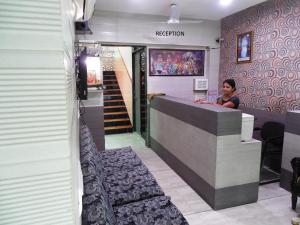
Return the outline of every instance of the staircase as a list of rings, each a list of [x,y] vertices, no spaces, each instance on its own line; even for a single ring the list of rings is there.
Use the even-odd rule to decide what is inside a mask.
[[[123,133],[132,132],[132,126],[128,114],[121,92],[119,86],[116,76],[114,71],[103,71],[103,83],[106,88],[104,91],[104,126],[105,134],[116,134]]]

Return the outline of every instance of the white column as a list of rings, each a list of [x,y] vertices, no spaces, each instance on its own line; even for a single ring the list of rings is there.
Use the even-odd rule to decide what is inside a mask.
[[[37,1],[27,0],[18,1],[14,0],[0,0],[0,119],[0,224],[28,225],[57,224],[79,224],[78,214],[77,177],[78,146],[77,129],[78,125],[77,114],[77,103],[75,95],[74,56],[74,25],[72,13],[72,0],[41,0]]]

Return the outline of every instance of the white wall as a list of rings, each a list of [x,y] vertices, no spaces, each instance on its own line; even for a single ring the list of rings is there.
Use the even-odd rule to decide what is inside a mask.
[[[119,48],[116,48],[116,53],[114,59],[114,66],[118,82],[124,101],[127,111],[132,125],[133,123],[133,117],[132,106],[133,108],[132,101],[133,98],[132,93],[132,77],[130,77],[129,73],[123,58],[121,54],[121,52],[119,52]]]
[[[120,56],[121,56],[123,60],[127,70],[128,74],[132,80],[132,47],[118,47]]]
[[[220,35],[220,21],[204,21],[198,24],[180,24],[176,25],[157,23],[159,21],[168,20],[164,17],[154,16],[126,15],[121,15],[103,12],[96,12],[95,15],[90,22],[90,26],[93,33],[92,35],[81,35],[77,37],[80,40],[90,41],[88,40],[98,41],[102,43],[116,43],[141,45],[145,45],[149,47],[155,47],[190,48],[219,47],[215,41]],[[148,92],[164,92],[171,95],[184,98],[193,99],[194,95],[192,89],[193,77],[178,77],[174,78],[166,77],[148,77]],[[206,54],[208,55],[207,62],[206,75],[209,80],[209,90],[214,91],[218,90],[218,84],[219,62],[220,58],[219,49],[212,49]],[[184,37],[156,37],[155,35],[158,30],[179,30],[185,33]]]
[[[219,67],[219,50],[215,51],[216,50],[206,50],[205,55],[206,60],[205,71],[205,75],[200,77],[196,76],[184,77],[171,77],[153,76],[149,76],[148,72],[148,85],[147,89],[148,93],[154,93],[161,92],[169,95],[186,99],[190,100],[194,100],[198,96],[193,90],[193,79],[198,78],[209,78],[209,92],[213,92],[217,91],[218,85],[218,78],[217,74]],[[167,46],[170,48],[174,48],[181,49],[179,48],[190,49],[188,48],[195,49],[206,49],[199,47],[191,47],[171,46]],[[158,45],[154,45],[150,48],[162,48]],[[147,71],[149,71],[149,66],[147,63]]]
[[[14,224],[28,224],[33,225],[40,224],[79,224],[77,164],[78,160],[78,132],[77,103],[75,95],[74,63],[73,59],[74,31],[72,15],[72,0],[50,1],[34,1],[25,0],[12,2],[3,0],[0,5],[1,16],[0,23],[0,106],[0,217],[0,223],[9,225]]]

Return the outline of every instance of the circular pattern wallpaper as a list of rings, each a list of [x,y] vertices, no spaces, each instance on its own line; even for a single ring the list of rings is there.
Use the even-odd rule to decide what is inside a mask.
[[[222,37],[225,41],[221,43],[220,72],[220,88],[223,81],[228,78],[234,78],[237,84],[238,92],[241,101],[241,105],[247,107],[279,112],[283,113],[288,110],[293,110],[300,109],[300,0],[271,0],[263,3],[223,19],[221,24],[222,28]],[[249,31],[254,31],[253,50],[253,56],[252,63],[236,64],[236,35]]]

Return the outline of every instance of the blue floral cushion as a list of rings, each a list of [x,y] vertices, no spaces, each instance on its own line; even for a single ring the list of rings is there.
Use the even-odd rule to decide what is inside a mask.
[[[134,170],[136,166],[137,167],[142,165],[142,161],[140,159],[136,154],[130,147],[128,147],[124,148],[111,150],[108,150],[100,154],[101,163],[103,172],[106,176],[114,174],[115,172],[124,171],[129,171]]]
[[[103,225],[124,224],[149,225],[153,224],[158,225],[182,225],[187,224],[185,220],[177,209],[164,194],[153,176],[139,158],[130,147],[98,152],[90,132],[86,125],[82,125],[80,131],[80,157],[83,176],[84,187],[83,204],[82,221],[83,225]],[[112,204],[115,207],[113,212]],[[118,216],[117,220],[114,215]]]
[[[158,184],[153,176],[144,165],[140,165],[131,171],[118,171],[111,175],[106,176],[103,181],[104,186],[108,194],[110,202],[113,206],[118,206],[123,205],[128,203],[142,200],[156,196],[160,196],[164,194],[162,190]]]
[[[166,196],[160,196],[149,199],[125,205],[118,207],[114,207],[114,211],[118,225],[189,225],[185,219],[179,210],[170,202],[170,198]]]
[[[116,221],[112,207],[110,203],[106,192],[102,185],[101,181],[98,177],[91,175],[83,177],[84,185],[83,206],[82,217],[82,221],[84,225],[111,225],[116,224]]]
[[[83,165],[87,163],[92,164],[94,164],[97,172],[102,180],[104,175],[103,172],[101,163],[102,161],[99,156],[99,153],[88,128],[86,125],[82,125],[80,131],[80,157],[81,165]]]

